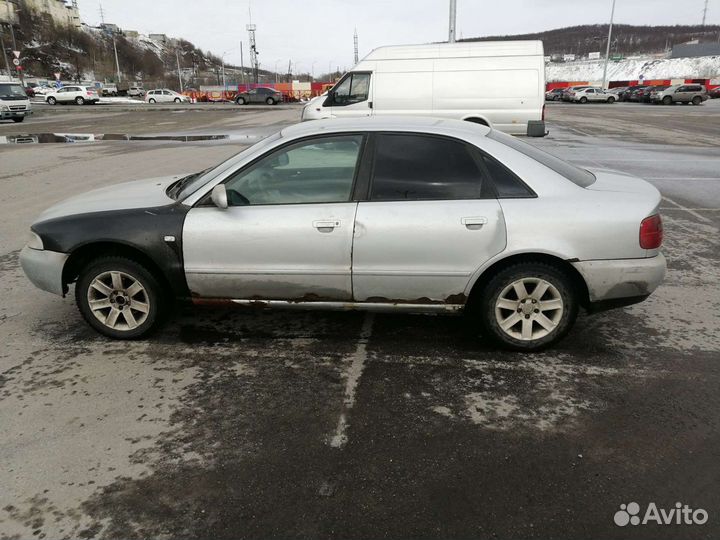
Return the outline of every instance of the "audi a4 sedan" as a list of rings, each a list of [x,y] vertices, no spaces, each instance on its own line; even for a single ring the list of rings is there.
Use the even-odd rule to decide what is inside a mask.
[[[198,304],[230,304],[270,308],[349,309],[390,312],[465,313],[481,334],[512,350],[536,350],[556,342],[570,330],[580,307],[591,312],[643,301],[661,282],[665,273],[658,191],[644,180],[616,171],[578,168],[513,137],[480,125],[451,120],[382,117],[314,121],[288,127],[206,171],[118,184],[73,197],[46,210],[32,226],[29,242],[20,255],[24,272],[37,287],[64,296],[72,283],[80,313],[100,334],[119,339],[139,338],[157,327],[175,299],[188,299]]]

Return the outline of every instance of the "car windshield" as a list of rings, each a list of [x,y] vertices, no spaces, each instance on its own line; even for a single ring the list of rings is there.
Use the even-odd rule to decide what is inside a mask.
[[[591,185],[597,180],[593,174],[586,170],[575,166],[514,137],[497,131],[493,129],[487,136],[492,139],[514,149],[535,160],[571,181],[581,187],[585,188]]]
[[[269,144],[281,138],[280,132],[274,134],[264,138],[221,163],[217,165],[205,170],[186,177],[171,185],[167,192],[169,196],[177,200],[182,200],[188,197],[205,185],[218,175],[226,170],[235,162],[241,161],[244,157]]]
[[[4,84],[0,83],[0,98],[8,99],[27,99],[26,93],[21,85],[17,84]]]

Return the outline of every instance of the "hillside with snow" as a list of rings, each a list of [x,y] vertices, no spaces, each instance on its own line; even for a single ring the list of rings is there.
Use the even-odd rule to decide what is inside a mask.
[[[619,81],[638,80],[642,77],[646,80],[658,79],[691,78],[705,79],[720,78],[720,56],[711,56],[707,57],[655,59],[631,58],[616,62],[612,60],[608,65],[608,81]],[[550,63],[546,65],[546,78],[547,82],[572,81],[601,81],[603,77],[604,60],[566,63]]]

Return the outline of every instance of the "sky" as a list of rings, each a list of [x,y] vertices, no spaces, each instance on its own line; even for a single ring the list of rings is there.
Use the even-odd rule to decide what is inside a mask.
[[[200,48],[225,57],[226,63],[240,65],[240,41],[243,42],[245,65],[248,65],[248,34],[244,26],[250,21],[249,6],[255,26],[260,65],[264,69],[286,71],[290,59],[295,67],[292,72],[320,73],[353,67],[353,32],[357,27],[360,59],[377,46],[433,42],[447,40],[448,24],[448,0],[115,0],[101,0],[106,20],[125,29],[185,38]],[[457,36],[461,38],[534,32],[573,25],[605,23],[609,21],[612,0],[457,0]],[[614,22],[647,25],[698,24],[702,21],[703,0],[617,0]],[[78,0],[83,21],[94,26],[100,23],[100,2],[96,0]],[[707,24],[720,24],[720,0],[709,0]]]

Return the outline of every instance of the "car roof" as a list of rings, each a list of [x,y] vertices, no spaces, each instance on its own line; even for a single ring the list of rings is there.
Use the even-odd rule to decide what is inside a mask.
[[[480,124],[458,120],[427,117],[383,116],[379,117],[370,117],[335,119],[316,120],[299,123],[281,130],[281,137],[296,138],[318,134],[325,132],[378,131],[401,131],[427,133],[446,135],[453,135],[463,138],[470,136],[485,136],[492,130],[488,127]]]

